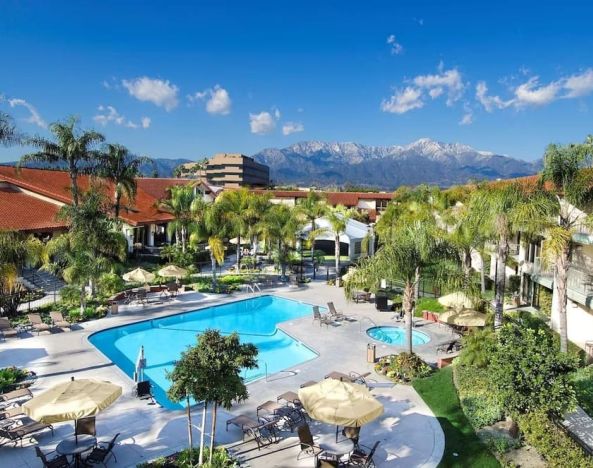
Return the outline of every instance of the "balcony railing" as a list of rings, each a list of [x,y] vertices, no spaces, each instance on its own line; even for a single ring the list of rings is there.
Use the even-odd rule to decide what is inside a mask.
[[[574,300],[580,303],[588,304],[593,296],[593,273],[573,267],[570,267],[568,271],[567,285],[569,297]],[[553,276],[553,269],[552,265],[544,266],[540,258],[536,258],[533,263],[530,273],[534,276],[550,280]]]

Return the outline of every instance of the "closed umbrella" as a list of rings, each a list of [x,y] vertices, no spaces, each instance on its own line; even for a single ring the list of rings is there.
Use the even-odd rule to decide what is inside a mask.
[[[487,317],[486,314],[473,310],[464,310],[460,311],[448,311],[439,315],[439,320],[442,322],[454,325],[468,327],[481,327],[485,326]]]
[[[110,406],[122,393],[122,388],[109,382],[90,379],[82,379],[76,380],[72,380],[56,385],[28,401],[22,405],[24,413],[35,420],[47,424],[79,419],[95,415]]]
[[[122,277],[125,281],[130,282],[148,283],[155,279],[155,275],[141,268],[137,268],[123,275]]]
[[[189,272],[185,269],[174,265],[169,265],[160,269],[158,272],[159,276],[166,277],[174,277],[178,278],[186,276]]]
[[[347,427],[360,427],[374,420],[383,414],[384,407],[364,386],[334,379],[325,379],[319,383],[300,389],[298,393],[298,397],[307,413],[312,418],[330,424]]]
[[[446,307],[455,309],[459,310],[464,309],[468,309],[474,306],[474,301],[468,296],[462,292],[455,292],[438,298],[438,302],[442,305]]]

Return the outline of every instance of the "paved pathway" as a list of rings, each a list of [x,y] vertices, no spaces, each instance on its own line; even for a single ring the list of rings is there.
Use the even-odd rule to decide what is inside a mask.
[[[78,378],[88,377],[109,380],[125,388],[123,396],[97,418],[97,433],[105,438],[121,431],[120,445],[116,447],[119,466],[130,466],[184,448],[187,438],[186,418],[183,412],[166,410],[134,399],[132,395],[133,381],[88,343],[87,337],[94,331],[151,317],[156,317],[228,301],[245,295],[222,296],[186,293],[174,301],[146,306],[123,306],[119,315],[85,323],[76,331],[8,340],[0,345],[0,366],[15,365],[28,367],[40,375],[32,390],[37,393],[71,376]],[[319,379],[332,370],[347,372],[371,370],[371,365],[366,363],[366,317],[378,324],[392,324],[390,313],[377,312],[371,304],[346,304],[342,290],[318,282],[299,289],[279,288],[273,294],[322,305],[332,299],[338,308],[358,318],[357,322],[326,328],[313,323],[309,317],[283,323],[281,328],[317,351],[320,355],[316,359],[248,385],[250,400],[228,412],[220,412],[216,441],[231,447],[252,467],[283,467],[312,466],[312,459],[295,460],[299,451],[296,437],[288,433],[280,444],[258,452],[253,442],[242,443],[239,431],[232,427],[226,432],[224,422],[233,415],[245,413],[253,415],[258,404],[287,390],[296,389],[304,380]],[[385,416],[362,429],[361,442],[367,445],[381,439],[376,459],[378,467],[417,466],[436,466],[443,453],[444,437],[438,422],[411,386],[389,385],[373,390],[385,406]],[[8,446],[0,447],[0,466],[21,467],[40,466],[32,444],[26,443],[24,448]],[[435,361],[434,344],[450,337],[445,330],[434,324],[418,325],[433,338],[430,344],[417,347],[416,351],[427,360]],[[37,439],[42,450],[51,450],[64,437],[72,433],[72,423],[56,424],[56,435],[52,438],[50,433],[41,434]],[[398,351],[398,347],[379,345],[379,355]],[[312,428],[315,433],[330,432],[334,429],[316,423]],[[201,412],[199,407],[192,411],[196,423]],[[199,439],[199,432],[194,430],[195,441]]]

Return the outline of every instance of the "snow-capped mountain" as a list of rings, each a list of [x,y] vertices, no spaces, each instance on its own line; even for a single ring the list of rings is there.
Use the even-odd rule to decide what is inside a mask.
[[[333,185],[342,186],[346,184],[374,186],[390,190],[402,185],[413,185],[424,183],[446,186],[476,180],[518,177],[533,174],[539,170],[539,162],[529,162],[490,152],[477,150],[467,145],[456,143],[445,143],[423,138],[404,146],[370,146],[349,142],[330,142],[310,141],[300,142],[282,149],[274,148],[264,149],[253,156],[256,160],[269,166],[272,180],[279,184],[295,184],[325,186]]]

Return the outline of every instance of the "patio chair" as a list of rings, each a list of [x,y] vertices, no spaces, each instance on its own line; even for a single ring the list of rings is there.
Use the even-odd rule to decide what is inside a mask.
[[[280,403],[269,400],[268,400],[256,408],[256,414],[259,419],[260,415],[260,411],[267,413],[274,414],[280,409],[286,406],[281,404]]]
[[[0,429],[0,437],[14,443],[15,447],[20,440],[21,448],[23,439],[26,438],[33,439],[32,435],[43,430],[50,429],[53,437],[53,426],[37,422],[30,419],[23,419],[23,424],[4,429]]]
[[[42,463],[45,468],[65,468],[71,466],[66,455],[59,455],[52,458],[48,458],[49,453],[50,455],[54,451],[43,453],[38,446],[36,446],[35,449],[37,457],[41,458]]]
[[[338,321],[345,320],[348,318],[341,312],[337,311],[337,310],[334,305],[333,302],[328,302],[329,315],[332,319]]]
[[[147,291],[145,288],[141,288],[137,291],[135,301],[143,305],[147,305]]]
[[[229,425],[233,425],[239,428],[243,433],[243,441],[245,435],[250,428],[254,428],[260,425],[261,423],[247,415],[239,415],[226,421],[226,431],[228,431]]]
[[[139,399],[144,400],[151,400],[150,404],[156,404],[154,397],[152,393],[152,386],[150,382],[146,380],[144,381],[137,382],[135,389],[135,394]]]
[[[258,450],[264,447],[278,442],[280,438],[276,432],[276,419],[271,421],[267,421],[255,427],[251,428],[247,428],[247,434],[253,437],[257,444]]]
[[[325,314],[323,315],[321,314],[318,306],[313,306],[313,324],[315,321],[319,321],[320,327],[324,324],[328,327],[329,327],[329,325],[333,323],[333,320]]]
[[[96,464],[100,463],[106,468],[106,461],[112,456],[117,464],[117,459],[113,450],[117,438],[119,437],[120,433],[118,433],[109,441],[99,441],[86,458],[85,457],[84,464],[86,465],[91,464]]]
[[[306,422],[305,415],[302,409],[293,407],[285,406],[280,408],[274,413],[276,420],[276,425],[281,428],[284,429],[288,428],[292,433],[294,429],[300,426]]]
[[[49,313],[51,317],[53,326],[59,328],[71,328],[72,324],[64,319],[64,318],[61,312],[57,311],[53,311]]]
[[[297,430],[301,449],[297,456],[297,460],[300,460],[301,456],[305,455],[309,456],[313,456],[317,457],[322,451],[322,449],[315,445],[313,437],[308,424],[304,424],[299,426]]]
[[[301,403],[296,392],[291,391],[287,391],[277,396],[277,401],[283,400],[284,401],[294,406],[301,406]]]
[[[27,315],[28,319],[34,331],[36,331],[38,335],[43,331],[50,331],[51,327],[47,324],[42,321],[40,314],[36,313],[30,313],[28,314]]]
[[[358,466],[365,468],[371,468],[375,467],[375,462],[374,464],[373,458],[380,441],[377,441],[373,446],[367,454],[362,450],[358,449],[358,450],[355,449],[350,457],[349,461],[349,465]],[[369,448],[361,445],[359,446],[369,450]]]
[[[175,283],[171,283],[167,285],[167,290],[171,298],[172,297],[176,297],[178,294],[179,289],[179,285]]]
[[[362,385],[368,386],[369,382],[367,382],[367,377],[371,376],[371,372],[359,373],[354,371],[350,371],[349,373],[349,377],[352,383],[356,383]]]
[[[0,334],[2,337],[4,339],[8,337],[14,337],[18,336],[19,332],[11,326],[9,319],[5,317],[0,317]]]
[[[89,417],[81,418],[75,421],[75,434],[76,436],[85,434],[86,435],[96,436],[96,421],[94,416]]]
[[[23,388],[19,389],[13,391],[2,394],[0,394],[0,402],[8,402],[12,400],[30,400],[33,396],[32,392],[27,388]]]

